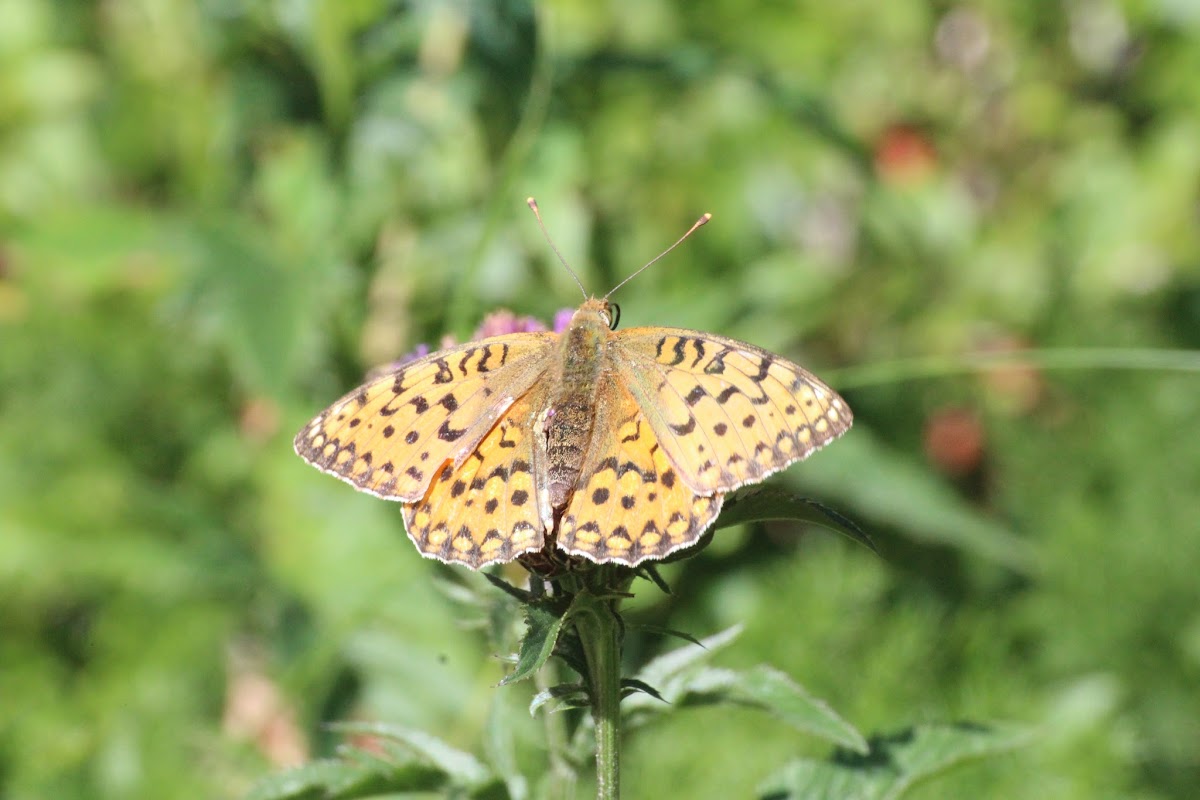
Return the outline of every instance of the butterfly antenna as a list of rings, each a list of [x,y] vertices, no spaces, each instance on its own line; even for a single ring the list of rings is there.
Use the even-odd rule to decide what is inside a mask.
[[[610,290],[604,297],[606,299],[614,293],[623,285],[660,260],[673,250],[697,230],[711,220],[713,214],[709,213],[705,213],[694,223],[690,229],[673,244],[667,248],[661,253],[632,274],[627,277]]]
[[[586,300],[588,296],[587,292],[578,276],[565,259],[551,238],[542,220],[538,206],[533,197],[528,197],[526,202],[533,212],[544,237],[554,253],[576,282]]]

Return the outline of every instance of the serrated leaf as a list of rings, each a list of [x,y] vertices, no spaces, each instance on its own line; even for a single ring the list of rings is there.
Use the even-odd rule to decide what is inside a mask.
[[[570,612],[558,614],[545,603],[531,603],[524,606],[527,628],[519,646],[517,663],[513,672],[503,678],[499,685],[504,686],[533,676],[552,655],[564,622]]]
[[[916,784],[933,778],[964,762],[1003,752],[1024,745],[1030,738],[1026,730],[1006,725],[987,726],[962,723],[949,725],[924,725],[888,736],[872,738],[869,753],[862,755],[838,752],[828,761],[801,759],[794,760],[762,783],[758,791],[761,800],[840,800],[851,797],[867,800],[897,800]]]
[[[642,693],[654,698],[664,703],[668,702],[662,696],[660,692],[652,686],[642,681],[635,678],[626,678],[621,680],[621,686],[623,693],[622,698],[638,693]]]
[[[400,743],[415,756],[421,760],[438,768],[447,775],[454,783],[468,787],[480,786],[492,778],[490,771],[471,754],[457,749],[430,734],[387,723],[346,722],[329,726],[334,730],[344,733],[376,736]]]
[[[554,655],[561,659],[567,666],[581,676],[587,678],[587,665],[578,636],[575,631],[568,627],[560,635]]]
[[[679,706],[726,703],[764,710],[797,729],[858,752],[867,753],[868,743],[858,731],[835,712],[823,701],[813,697],[787,675],[769,666],[760,665],[744,671],[704,668],[696,671],[664,692],[671,702]]]
[[[704,646],[702,642],[691,634],[671,628],[650,624],[639,624],[627,623],[626,627],[630,630],[636,630],[668,636],[680,639],[703,648]]]
[[[531,701],[529,708],[529,713],[534,716],[538,709],[552,700],[570,698],[574,695],[582,695],[586,697],[586,687],[580,683],[561,684],[538,692]]]
[[[529,591],[521,589],[509,583],[497,575],[489,572],[482,572],[483,576],[496,587],[523,604],[533,603],[536,599]]]
[[[369,761],[321,760],[267,778],[259,782],[246,797],[246,800],[349,800],[400,792],[427,792],[441,790],[449,782],[446,773],[434,766],[412,762],[389,764],[377,760]]]
[[[561,699],[557,705],[549,709],[550,713],[556,713],[560,711],[571,709],[591,709],[591,701],[585,697],[567,697]]]
[[[653,583],[666,595],[673,595],[673,593],[652,562],[646,562],[639,567],[635,571],[637,575]]]
[[[352,772],[354,767],[335,760],[319,760],[269,777],[259,781],[246,796],[245,800],[288,800],[323,796],[328,782],[333,778]]]
[[[731,493],[726,499],[721,512],[713,527],[717,529],[752,522],[772,520],[788,520],[806,522],[838,532],[878,553],[873,541],[857,524],[833,510],[815,501],[776,487],[756,487]]]
[[[710,658],[717,652],[732,643],[742,632],[743,626],[735,625],[727,629],[697,642],[693,645],[686,646],[670,651],[651,660],[638,673],[637,678],[651,685],[663,686],[680,673],[697,664]]]

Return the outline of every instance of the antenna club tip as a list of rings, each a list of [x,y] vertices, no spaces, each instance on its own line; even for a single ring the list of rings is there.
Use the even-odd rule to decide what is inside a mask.
[[[711,212],[706,212],[700,217],[699,224],[701,225],[705,224],[711,220],[713,216]]]
[[[537,209],[537,204],[535,198],[531,196],[526,198],[526,203],[530,208]]]

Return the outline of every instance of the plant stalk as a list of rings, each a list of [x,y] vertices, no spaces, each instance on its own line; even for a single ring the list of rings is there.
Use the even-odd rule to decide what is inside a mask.
[[[622,625],[615,609],[616,599],[593,598],[592,602],[584,604],[576,611],[574,621],[587,665],[590,686],[591,708],[595,728],[597,800],[617,800],[619,796],[619,773]]]

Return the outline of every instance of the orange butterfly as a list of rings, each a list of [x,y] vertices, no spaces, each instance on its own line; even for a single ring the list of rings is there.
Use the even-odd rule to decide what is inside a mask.
[[[294,438],[295,451],[314,466],[378,497],[401,501],[407,533],[424,556],[478,568],[553,546],[596,562],[636,565],[693,545],[718,516],[726,492],[766,477],[807,456],[847,431],[853,419],[849,407],[834,391],[800,366],[752,345],[708,333],[662,327],[613,330],[615,307],[605,298],[586,299],[563,332],[511,333],[445,349],[407,364],[352,391],[316,417]],[[710,219],[706,214],[681,240]]]

